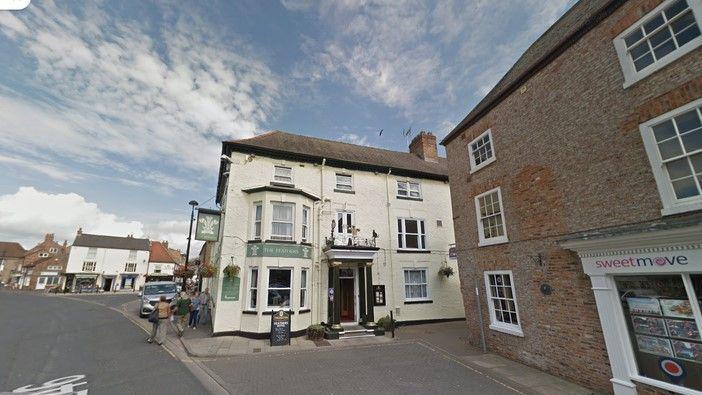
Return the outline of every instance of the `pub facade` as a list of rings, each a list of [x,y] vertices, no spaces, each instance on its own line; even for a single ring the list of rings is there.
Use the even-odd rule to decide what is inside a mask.
[[[213,333],[261,338],[269,336],[272,315],[282,310],[291,314],[291,335],[302,335],[311,324],[324,324],[328,339],[351,335],[371,335],[383,333],[375,323],[392,312],[397,321],[407,323],[463,319],[464,313],[458,276],[445,276],[446,268],[457,269],[455,261],[449,258],[448,247],[454,242],[446,162],[436,154],[436,138],[425,131],[415,138],[408,153],[384,150],[274,131],[248,139],[224,142],[217,197],[222,213],[219,241],[213,244],[211,261],[217,268],[216,275],[204,281],[215,299],[213,314]]]

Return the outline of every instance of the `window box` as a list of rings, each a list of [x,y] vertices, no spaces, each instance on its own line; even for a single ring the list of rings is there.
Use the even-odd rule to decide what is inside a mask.
[[[484,273],[485,277],[485,283],[488,307],[490,312],[490,329],[518,336],[524,336],[522,330],[518,312],[517,299],[514,284],[513,276],[511,271],[488,271]]]
[[[488,129],[468,144],[470,171],[471,174],[490,164],[496,160],[494,150],[492,134],[490,129]]]
[[[507,242],[508,240],[506,233],[503,208],[500,186],[475,197],[475,202],[478,232],[479,239],[478,246],[484,246],[498,244]]]
[[[663,207],[662,214],[667,215],[702,209],[702,98],[644,123],[639,126],[646,151],[650,161]]]
[[[627,29],[614,39],[614,45],[623,71],[625,88],[648,76],[657,71],[698,47],[702,44],[702,37],[699,26],[702,20],[702,2],[698,0],[666,0],[636,23]]]

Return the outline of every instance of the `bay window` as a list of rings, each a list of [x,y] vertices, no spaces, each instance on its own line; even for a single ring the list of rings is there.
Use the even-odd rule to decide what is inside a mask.
[[[308,299],[307,295],[308,289],[307,285],[308,277],[308,269],[301,269],[300,302],[300,308],[308,308]]]
[[[293,226],[294,204],[290,203],[273,202],[272,205],[273,210],[272,213],[272,221],[271,240],[278,240],[289,241],[293,240],[293,232],[294,228]]]
[[[288,309],[291,305],[292,273],[292,269],[287,268],[283,269],[279,268],[269,268],[268,284],[267,305],[268,309],[272,309],[284,307]]]
[[[308,241],[310,236],[309,234],[310,212],[310,208],[306,206],[303,206],[302,213],[302,231],[301,240],[302,242],[306,242]]]
[[[255,310],[257,306],[257,299],[258,293],[257,295],[258,285],[258,268],[253,267],[250,268],[249,283],[249,309]]]
[[[262,213],[263,207],[262,202],[254,202],[253,219],[253,226],[252,235],[254,240],[260,240],[262,236]]]

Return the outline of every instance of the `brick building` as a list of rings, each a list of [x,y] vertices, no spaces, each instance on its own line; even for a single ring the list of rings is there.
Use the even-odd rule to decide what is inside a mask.
[[[68,250],[66,241],[60,244],[54,240],[54,233],[50,233],[45,235],[43,240],[25,253],[21,269],[21,273],[20,288],[30,287],[28,289],[35,289],[34,284],[31,282],[33,278],[35,282],[38,277],[34,275],[34,264],[41,259],[67,254]]]
[[[581,0],[530,47],[495,87],[443,141],[447,151],[460,275],[470,341],[479,345],[483,337],[488,349],[594,389],[624,394],[666,391],[693,393],[702,390],[702,314],[695,300],[702,292],[702,256],[702,44],[702,0]]]
[[[30,266],[32,274],[29,277],[28,289],[33,290],[41,290],[53,288],[62,288],[65,284],[65,274],[68,258],[68,253],[61,253],[36,260]]]
[[[20,274],[18,269],[22,264],[26,251],[18,242],[0,242],[0,283],[4,284],[8,284],[12,283],[14,278],[14,284],[18,281]]]

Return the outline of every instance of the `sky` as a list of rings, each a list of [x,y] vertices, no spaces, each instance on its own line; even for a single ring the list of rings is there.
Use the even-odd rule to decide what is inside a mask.
[[[424,1],[402,0],[158,1],[60,1],[34,0],[22,11],[0,11],[0,241],[17,241],[30,249],[46,232],[71,243],[79,226],[83,232],[164,240],[185,251],[191,200],[197,200],[203,207],[216,208],[214,198],[222,140],[250,137],[273,129],[407,152],[408,140],[401,135],[404,129],[432,131],[440,140],[475,106],[531,44],[576,1],[572,0],[460,0]]]

